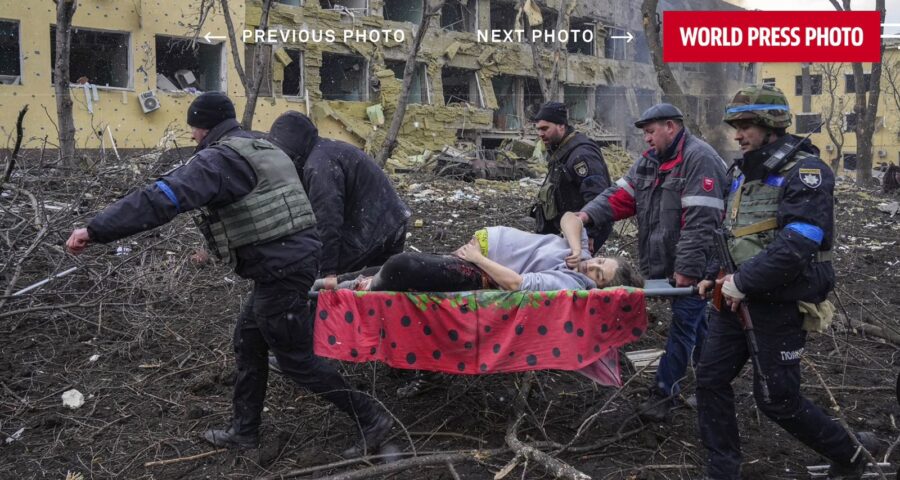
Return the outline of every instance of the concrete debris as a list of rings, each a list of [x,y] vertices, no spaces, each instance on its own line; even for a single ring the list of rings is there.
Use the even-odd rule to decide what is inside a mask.
[[[887,213],[893,218],[900,210],[900,202],[896,201],[891,202],[879,204],[877,208],[879,211]]]
[[[77,409],[81,407],[85,403],[83,394],[76,389],[71,389],[63,393],[61,398],[64,406],[73,409]]]

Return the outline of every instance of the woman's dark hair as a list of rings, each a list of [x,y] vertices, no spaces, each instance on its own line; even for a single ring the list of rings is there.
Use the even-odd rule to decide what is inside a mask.
[[[608,286],[622,286],[640,288],[644,287],[645,281],[642,275],[637,270],[631,261],[621,256],[613,256],[608,258],[614,260],[618,263],[618,267]]]

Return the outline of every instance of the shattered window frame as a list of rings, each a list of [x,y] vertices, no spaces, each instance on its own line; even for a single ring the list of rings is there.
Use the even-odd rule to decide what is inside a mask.
[[[492,126],[497,130],[508,131],[520,130],[524,127],[520,114],[521,109],[520,105],[523,104],[524,97],[521,93],[521,83],[518,76],[501,74],[491,77],[491,81],[498,107],[493,112]]]
[[[823,91],[823,76],[820,74],[809,74],[810,82],[810,89],[811,95],[821,95]],[[802,75],[795,75],[795,96],[802,96]]]
[[[424,62],[417,62],[411,84],[418,84],[419,90],[418,98],[414,100],[413,97],[408,97],[407,104],[432,105],[432,90],[426,66]],[[402,81],[406,63],[406,60],[399,60],[385,59],[385,67],[393,71],[395,79]],[[394,67],[402,67],[397,69]]]
[[[441,77],[443,89],[443,104],[447,106],[453,103],[463,103],[475,106],[477,108],[483,108],[483,95],[479,79],[476,70],[454,67],[444,65],[441,70]],[[461,102],[452,102],[452,97],[456,94],[448,94],[446,87],[448,79],[464,77],[468,78],[468,87],[469,91],[465,99],[457,97]],[[474,93],[476,97],[474,103],[470,97]]]
[[[604,51],[604,57],[613,60],[627,60],[626,49],[626,39],[622,38],[611,38],[614,36],[618,37],[625,36],[626,30],[620,27],[612,25],[606,27],[606,33]]]
[[[356,101],[361,102],[365,102],[369,100],[369,64],[368,60],[360,55],[354,54],[345,54],[330,52],[322,52],[322,62],[319,69],[320,79],[320,90],[323,100]],[[326,67],[326,62],[330,63],[334,58],[353,59],[361,62],[360,77],[357,81],[345,76],[345,80],[356,81],[358,84],[359,94],[349,93],[326,92],[322,87],[326,85],[323,71]],[[340,68],[340,70],[346,73],[346,68]]]
[[[584,121],[593,117],[593,110],[592,106],[594,102],[593,88],[589,86],[563,84],[563,102],[567,105],[569,120],[575,121]]]
[[[445,1],[441,8],[440,25],[442,30],[449,31],[475,33],[479,27],[479,4],[478,0],[467,0],[465,6],[459,0]],[[445,25],[445,9],[456,7],[459,19],[449,25]]]
[[[226,64],[224,43],[219,42],[215,43],[193,42],[191,38],[179,37],[170,35],[156,34],[154,38],[155,67],[158,76],[162,75],[174,85],[180,87],[179,83],[176,77],[176,71],[185,70],[190,70],[196,79],[197,88],[200,92],[221,91],[226,83]],[[166,42],[164,46],[170,51],[179,48],[183,51],[174,55],[190,55],[187,51],[193,48],[196,61],[196,70],[189,68],[174,70],[170,74],[166,73],[169,69],[161,69],[160,64],[164,59],[163,55],[171,54],[160,50],[160,41]],[[216,69],[214,78],[210,78],[209,72],[214,65]],[[157,81],[156,90],[164,92],[172,91],[161,89]],[[184,91],[184,86],[175,91]],[[208,58],[213,55],[217,58]]]
[[[425,3],[423,0],[417,5],[410,5],[411,2],[407,0],[384,0],[382,6],[382,17],[387,21],[416,24],[420,23],[423,15],[424,15]]]
[[[261,69],[263,76],[257,95],[259,97],[274,97],[274,70],[274,45],[266,43],[246,43],[244,50],[244,68],[249,82],[251,78],[257,78],[255,73],[255,55],[256,49],[262,47],[264,51],[268,51],[263,56],[263,62]]]
[[[489,25],[491,30],[512,30],[516,29],[515,19],[516,17],[516,1],[491,0],[489,4],[490,9],[489,14]],[[502,8],[510,10],[504,14],[495,15],[495,11],[499,12]]]
[[[567,43],[566,48],[569,53],[590,56],[596,56],[597,49],[596,46],[596,33],[597,21],[588,19],[573,19],[570,23],[569,30],[581,30],[577,42],[573,35]],[[584,31],[588,30],[592,31],[591,42],[583,41]]]
[[[358,14],[364,16],[368,15],[370,10],[370,4],[368,0],[319,0],[319,5],[322,10],[337,10],[341,11],[345,10],[352,14]],[[353,4],[363,3],[364,7],[344,5],[348,3]],[[342,8],[334,8],[337,6]]]
[[[283,65],[281,88],[281,96],[291,98],[305,98],[306,94],[305,65],[305,53],[302,49],[296,48],[282,48],[291,58],[292,62],[287,65]],[[298,87],[298,94],[291,94],[285,93],[287,82],[288,69],[293,69],[293,64],[297,64],[299,71],[297,75]],[[296,58],[291,54],[296,54]]]
[[[0,19],[0,38],[4,38],[0,43],[0,85],[22,85],[23,67],[21,25],[19,20],[14,20]],[[9,25],[9,33],[4,26],[4,25]],[[8,66],[9,70],[3,70]]]
[[[88,79],[88,83],[102,90],[122,90],[133,91],[133,36],[131,32],[126,31],[76,27],[72,27],[70,51],[70,86],[79,86],[78,80],[84,77]],[[124,77],[124,82],[120,81],[113,85],[108,83],[104,84],[94,83],[95,78],[91,78],[89,74],[93,74],[98,69],[104,67],[110,68],[115,61],[105,52],[97,50],[96,44],[85,46],[77,43],[78,37],[84,35],[120,37],[125,39],[124,45],[120,44],[117,49],[124,55],[124,65],[120,67],[119,71],[110,71],[109,75],[113,81],[118,77]],[[50,25],[50,34],[51,53],[50,58],[51,82],[53,82],[56,44],[55,39],[56,25]],[[93,62],[81,61],[79,57],[93,60]],[[90,51],[76,52],[77,48]],[[82,39],[82,44],[86,40]]]
[[[762,84],[763,86],[767,86],[776,87],[776,79],[777,78],[773,77],[762,78]]]

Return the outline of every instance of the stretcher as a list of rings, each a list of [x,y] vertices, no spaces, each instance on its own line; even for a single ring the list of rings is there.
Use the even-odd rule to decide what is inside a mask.
[[[317,355],[349,362],[379,361],[395,368],[472,375],[554,369],[577,371],[604,385],[620,385],[618,349],[639,339],[647,325],[645,297],[695,294],[692,288],[674,289],[665,282],[650,281],[645,289],[619,287],[593,290],[538,292],[482,290],[468,292],[422,293],[333,290],[318,292],[314,329],[314,347]]]

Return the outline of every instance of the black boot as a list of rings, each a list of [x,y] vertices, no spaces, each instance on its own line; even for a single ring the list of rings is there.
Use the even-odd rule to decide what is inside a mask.
[[[341,455],[345,458],[356,458],[373,454],[377,452],[387,438],[394,423],[393,418],[387,413],[378,409],[371,420],[362,426],[362,435],[355,445],[344,451]]]
[[[232,426],[225,430],[217,429],[210,429],[203,433],[203,438],[210,443],[219,448],[256,449],[259,445],[258,433],[250,434],[237,434]]]
[[[644,421],[658,423],[665,422],[667,416],[673,405],[673,401],[672,397],[666,395],[659,390],[653,389],[645,402],[642,403],[639,408],[639,417]]]
[[[855,457],[849,464],[832,463],[829,470],[829,478],[835,480],[854,480],[862,478],[868,464],[868,459],[857,446]],[[873,457],[877,460],[883,449],[884,445],[872,432],[857,432],[856,436],[859,441]]]

